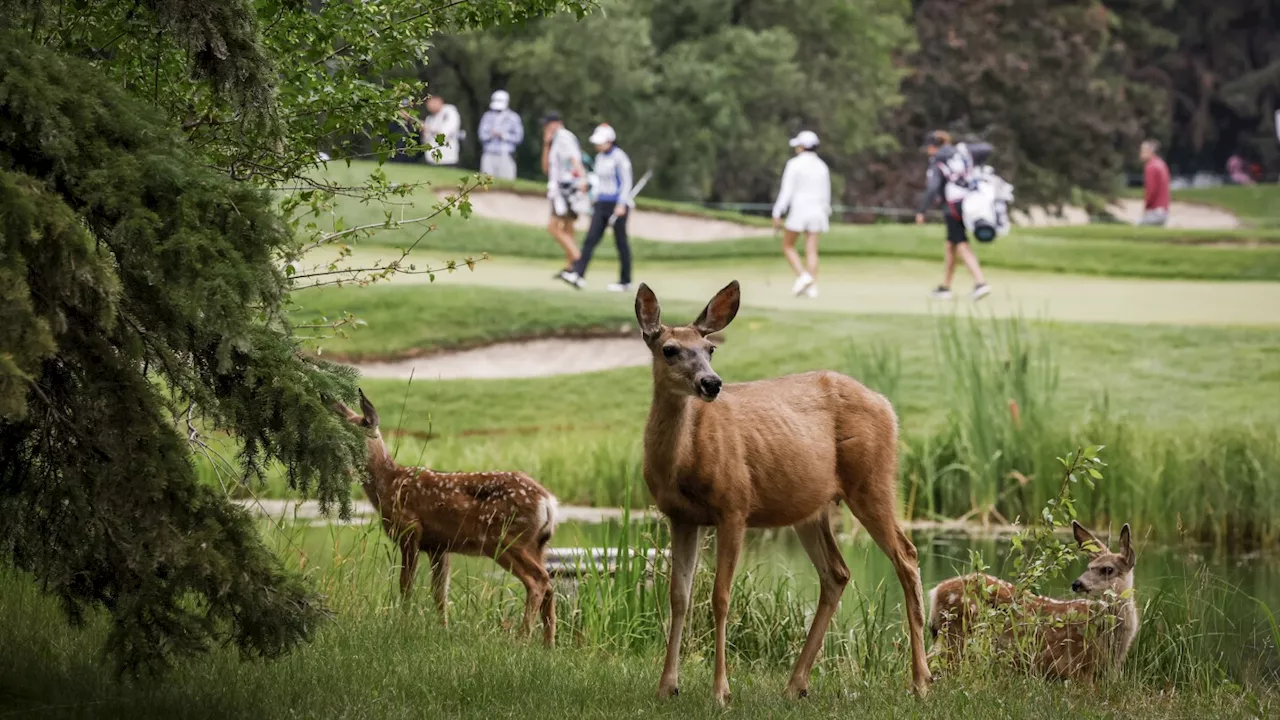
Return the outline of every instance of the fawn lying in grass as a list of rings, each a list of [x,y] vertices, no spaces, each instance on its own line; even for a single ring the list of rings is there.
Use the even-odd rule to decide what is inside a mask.
[[[1093,679],[1105,673],[1118,671],[1139,630],[1139,619],[1133,591],[1133,576],[1136,560],[1127,523],[1120,532],[1120,549],[1113,553],[1082,526],[1073,522],[1074,539],[1091,555],[1088,568],[1072,585],[1073,591],[1086,595],[1083,599],[1057,600],[1018,590],[1013,584],[981,573],[946,579],[930,592],[930,628],[943,655],[953,664],[962,657],[970,636],[983,629],[993,633],[994,648],[1011,652],[1044,675],[1066,679]]]
[[[360,391],[361,416],[340,403],[334,406],[349,422],[364,429],[367,439],[369,476],[361,485],[381,516],[385,530],[402,552],[400,587],[406,601],[412,588],[420,552],[426,552],[431,560],[433,593],[442,622],[446,622],[450,553],[490,557],[524,583],[527,593],[521,634],[528,634],[540,607],[544,628],[544,643],[554,645],[556,619],[554,593],[543,555],[556,525],[557,499],[528,475],[518,472],[439,472],[425,468],[399,466],[388,451],[380,434],[377,410]]]

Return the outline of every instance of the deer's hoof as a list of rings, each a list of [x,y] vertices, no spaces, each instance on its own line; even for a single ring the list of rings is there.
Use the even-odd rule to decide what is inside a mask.
[[[668,684],[663,683],[659,685],[657,693],[658,700],[679,696],[679,689],[677,685],[673,684],[668,685]]]
[[[731,693],[727,690],[715,692],[715,701],[718,706],[723,709],[729,706],[731,699]]]
[[[785,697],[790,700],[797,700],[807,698],[809,693],[807,687],[799,686],[788,686],[784,694]]]

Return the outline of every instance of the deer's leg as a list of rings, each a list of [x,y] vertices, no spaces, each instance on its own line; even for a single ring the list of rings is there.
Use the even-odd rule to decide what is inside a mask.
[[[526,589],[526,599],[523,618],[519,633],[520,637],[527,637],[531,632],[533,623],[543,603],[544,597],[551,589],[550,577],[546,570],[523,548],[515,547],[498,556],[498,562],[520,580]]]
[[[450,578],[450,563],[448,555],[443,549],[432,549],[429,553],[432,575],[432,585],[433,597],[439,616],[440,623],[447,626],[448,591]]]
[[[671,559],[670,600],[671,622],[663,671],[660,680],[658,692],[659,697],[668,697],[678,694],[679,659],[683,627],[688,613],[693,581],[696,569],[700,530],[698,526],[678,524],[672,521],[670,525],[671,535]]]
[[[420,549],[420,539],[418,533],[411,531],[405,531],[401,535],[399,544],[402,556],[402,561],[400,577],[400,586],[402,605],[404,609],[408,608],[418,565]]]
[[[842,557],[827,512],[816,519],[796,525],[795,529],[808,556],[815,566],[819,577],[821,590],[816,612],[811,624],[807,638],[793,671],[787,690],[788,696],[795,698],[806,697],[812,667],[821,650],[824,638],[831,619],[836,611],[841,596],[850,579],[850,573]]]
[[[848,503],[852,511],[892,562],[904,592],[912,656],[913,688],[918,695],[924,695],[932,678],[928,667],[923,638],[924,616],[922,587],[918,567],[918,554],[916,548],[899,526],[895,517],[892,498],[868,497],[850,498]],[[895,481],[891,475],[887,487],[892,488]]]
[[[724,707],[730,700],[727,667],[727,621],[729,610],[732,584],[746,529],[745,518],[735,517],[723,519],[717,527],[716,547],[717,551],[717,564],[713,595],[713,607],[716,629],[716,652],[713,694],[717,703]]]
[[[544,644],[548,647],[554,647],[555,643],[556,629],[556,609],[555,590],[554,586],[550,582],[548,573],[548,587],[543,599],[541,610],[544,633]]]

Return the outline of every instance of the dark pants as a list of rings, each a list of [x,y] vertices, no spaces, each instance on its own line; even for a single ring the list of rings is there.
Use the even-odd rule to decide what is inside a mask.
[[[574,267],[575,272],[585,277],[587,267],[596,248],[602,239],[608,225],[609,218],[613,216],[618,203],[611,201],[597,201],[594,206],[591,224],[583,244],[580,257]],[[631,284],[631,256],[626,227],[630,212],[616,219],[613,226],[614,234],[620,265],[620,283]]]
[[[948,243],[955,245],[967,242],[967,231],[960,213],[960,208],[958,203],[947,203],[945,215],[946,229],[946,238]]]

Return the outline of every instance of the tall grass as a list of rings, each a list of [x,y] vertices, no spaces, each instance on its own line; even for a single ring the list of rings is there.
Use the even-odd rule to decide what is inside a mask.
[[[1032,324],[1018,318],[945,317],[937,320],[932,363],[906,365],[896,345],[851,343],[844,353],[842,370],[895,401],[909,373],[938,373],[943,388],[932,405],[948,408],[942,421],[913,422],[910,405],[897,404],[910,430],[901,436],[901,484],[908,517],[927,519],[959,518],[998,522],[1030,517],[1057,491],[1055,455],[1079,442],[1108,445],[1106,458],[1112,469],[1107,484],[1081,496],[1082,519],[1095,524],[1130,522],[1165,540],[1189,538],[1237,547],[1280,543],[1280,427],[1239,424],[1155,428],[1131,421],[1125,410],[1113,407],[1103,386],[1084,412],[1078,398],[1063,398],[1059,380],[1057,336],[1053,324]],[[424,439],[387,433],[400,463],[447,469],[517,469],[530,473],[567,503],[603,506],[645,505],[649,500],[642,476],[642,439],[639,432],[618,432],[607,428],[546,433]],[[199,456],[196,465],[207,482],[243,494],[232,478],[215,474],[211,461]],[[258,493],[279,498],[290,494],[282,478],[274,474]]]
[[[1083,519],[1101,525],[1113,520],[1152,528],[1161,539],[1185,537],[1233,546],[1271,545],[1280,539],[1280,428],[1251,426],[1185,427],[1159,431],[1135,425],[1110,406],[1103,387],[1087,412],[1074,417],[1062,408],[1052,324],[1035,328],[1021,319],[946,318],[938,319],[935,366],[912,372],[936,371],[943,377],[946,390],[937,400],[950,409],[943,424],[902,437],[902,484],[910,515],[923,518],[963,518],[998,521],[1032,517],[1057,490],[1053,456],[1078,440],[1107,445],[1107,461],[1112,467],[1107,484],[1081,495]],[[890,347],[849,351],[844,370],[891,397],[903,368]]]

